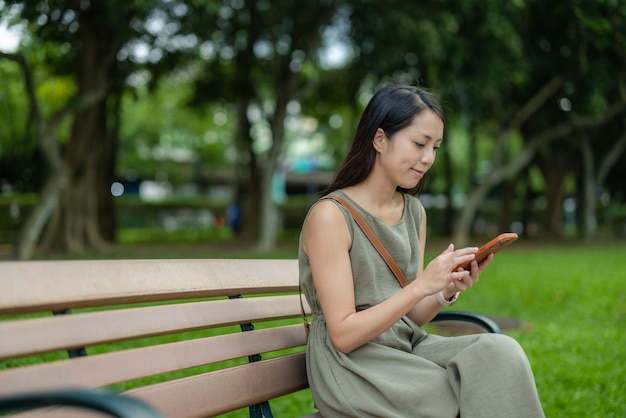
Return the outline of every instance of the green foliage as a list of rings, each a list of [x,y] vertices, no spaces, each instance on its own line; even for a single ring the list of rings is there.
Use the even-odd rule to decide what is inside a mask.
[[[38,95],[47,116],[60,108],[80,84],[89,85],[94,71],[85,71],[83,81],[76,73],[77,59],[84,45],[83,32],[106,33],[119,51],[91,51],[92,56],[117,56],[108,86],[107,138],[121,138],[115,171],[119,177],[165,180],[175,183],[197,182],[203,186],[213,181],[218,173],[240,161],[240,177],[248,164],[262,166],[276,155],[269,153],[269,131],[283,132],[273,125],[286,107],[285,148],[291,152],[306,143],[310,156],[322,156],[325,163],[337,164],[343,159],[365,100],[379,84],[393,80],[425,85],[441,97],[449,114],[448,133],[452,170],[436,163],[428,178],[433,192],[466,193],[494,167],[495,140],[551,80],[558,80],[558,88],[524,114],[526,118],[508,133],[508,162],[532,140],[563,123],[573,129],[562,140],[543,144],[538,153],[551,163],[552,170],[565,172],[567,192],[583,196],[578,189],[584,182],[580,161],[579,137],[591,140],[595,168],[599,167],[624,129],[621,118],[602,125],[579,127],[588,116],[603,117],[623,100],[618,93],[624,89],[626,6],[618,0],[576,0],[552,3],[531,0],[499,1],[482,0],[421,2],[418,6],[412,1],[365,2],[341,1],[281,3],[208,0],[180,1],[116,0],[89,3],[88,7],[71,0],[47,1],[4,0],[0,4],[12,10],[11,23],[28,23],[20,49],[35,71]],[[4,176],[17,183],[36,146],[34,124],[30,122],[21,77],[14,64],[1,61],[0,70],[0,157]],[[617,163],[603,186],[616,201],[622,198],[624,164]],[[346,61],[333,67],[324,63],[322,48],[339,44],[347,49]],[[534,192],[543,192],[548,179],[561,173],[530,169]],[[67,141],[71,119],[66,119],[58,138]],[[254,174],[242,186],[257,190]],[[258,116],[245,118],[246,110],[258,111]],[[312,129],[294,128],[294,120]],[[121,109],[115,105],[118,95],[123,95]]]
[[[29,109],[27,98],[23,91],[23,77],[17,65],[13,62],[2,60],[0,62],[0,97],[0,156],[17,156],[27,154],[33,151],[36,145],[36,142],[25,117],[28,113]]]
[[[124,95],[122,105],[125,116],[122,121],[120,132],[120,151],[117,171],[121,177],[132,176],[148,179],[164,178],[175,184],[186,182],[207,182],[223,169],[227,168],[232,161],[225,157],[232,146],[232,135],[234,118],[228,105],[219,103],[192,107],[187,106],[194,91],[192,83],[175,74],[160,80],[152,91],[148,91],[147,86],[142,84]]]

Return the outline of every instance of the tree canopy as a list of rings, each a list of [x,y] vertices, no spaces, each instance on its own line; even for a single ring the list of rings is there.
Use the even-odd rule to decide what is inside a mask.
[[[16,256],[26,259],[38,243],[79,251],[87,247],[103,248],[115,239],[115,203],[109,189],[115,179],[132,174],[147,178],[163,171],[169,181],[210,182],[213,176],[232,174],[235,199],[245,210],[241,237],[266,250],[275,244],[275,213],[270,191],[272,179],[292,142],[308,143],[319,154],[322,150],[336,168],[345,152],[361,109],[378,86],[394,81],[423,85],[438,94],[448,111],[447,130],[441,161],[428,175],[426,192],[446,197],[445,227],[459,245],[475,232],[478,209],[495,196],[498,200],[497,228],[509,229],[515,217],[511,203],[527,208],[544,206],[543,234],[563,234],[563,203],[568,196],[575,198],[581,234],[591,237],[596,233],[598,205],[622,203],[626,134],[626,5],[616,0],[571,0],[549,4],[538,0],[496,1],[369,1],[325,0],[320,2],[223,0],[89,2],[69,0],[55,2],[4,0],[0,4],[11,24],[25,25],[18,50],[0,53],[1,95],[0,154],[3,181],[21,190],[39,190],[40,200],[21,230]],[[532,219],[522,219],[525,234]],[[45,164],[31,165],[34,156]]]

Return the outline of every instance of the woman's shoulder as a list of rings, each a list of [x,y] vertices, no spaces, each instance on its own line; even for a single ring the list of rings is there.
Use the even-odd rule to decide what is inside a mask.
[[[351,223],[347,219],[346,215],[336,202],[330,199],[320,199],[310,208],[303,225],[302,232],[302,236],[303,248],[310,247],[316,245],[315,243],[324,242],[326,246],[329,242],[333,242],[333,245],[345,242],[347,247],[349,248],[353,234]]]
[[[336,201],[330,198],[324,196],[315,202],[309,210],[305,222],[311,224],[318,224],[331,225],[341,221],[344,221],[345,217],[342,210]]]

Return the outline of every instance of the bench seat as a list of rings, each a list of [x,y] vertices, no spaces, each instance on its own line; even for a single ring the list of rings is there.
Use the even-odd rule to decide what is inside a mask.
[[[0,409],[19,405],[10,401],[26,395],[21,405],[50,405],[55,398],[61,406],[93,401],[94,408],[103,411],[108,402],[115,406],[122,398],[146,407],[157,416],[177,418],[207,417],[247,408],[251,417],[272,416],[271,405],[276,398],[308,390],[305,363],[306,338],[301,316],[298,288],[298,260],[207,259],[203,260],[97,260],[0,262],[0,337]],[[74,417],[97,416],[90,412],[62,406],[17,413],[21,417]],[[459,313],[468,316],[490,331],[498,331],[496,324],[481,316]],[[307,404],[300,413],[307,416],[318,416],[309,393],[304,393]],[[33,393],[47,394],[36,402]]]

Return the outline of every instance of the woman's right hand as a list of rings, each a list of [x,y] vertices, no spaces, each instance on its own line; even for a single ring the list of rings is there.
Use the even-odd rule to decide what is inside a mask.
[[[423,286],[424,292],[429,295],[433,295],[441,291],[446,289],[457,281],[464,280],[470,276],[470,272],[463,269],[454,270],[458,265],[475,259],[475,255],[479,248],[476,247],[468,247],[457,250],[454,249],[452,242],[443,252],[429,263],[422,273],[421,277],[416,280],[414,284]]]

